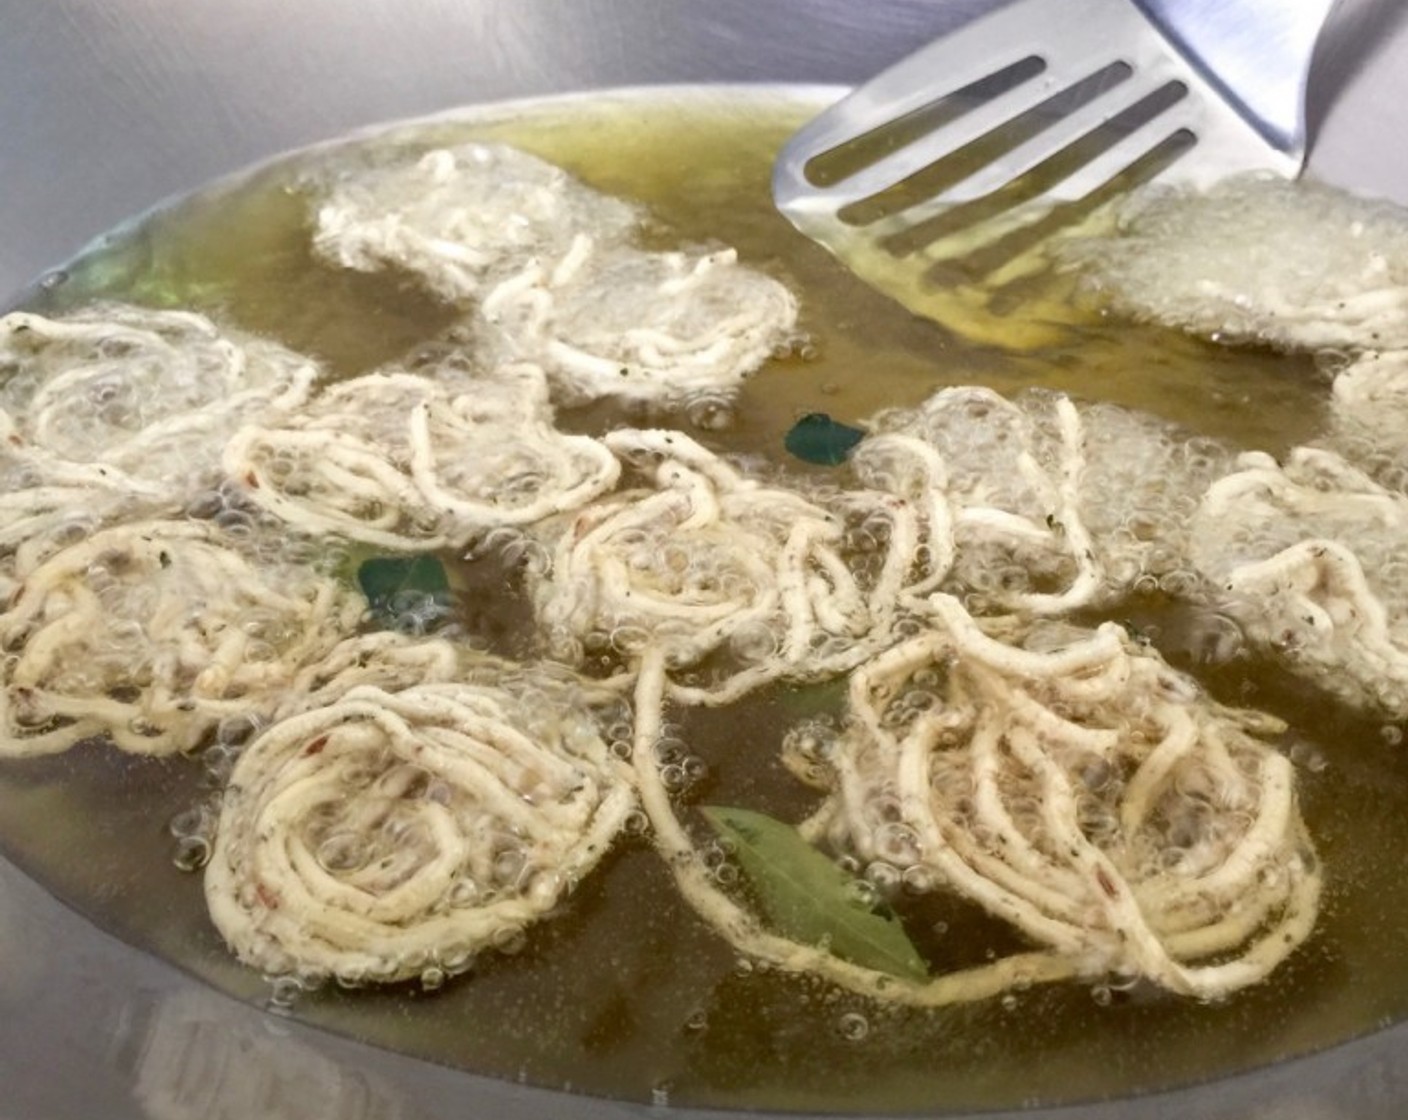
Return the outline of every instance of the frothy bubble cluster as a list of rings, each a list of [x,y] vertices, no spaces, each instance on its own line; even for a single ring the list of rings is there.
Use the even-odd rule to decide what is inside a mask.
[[[79,738],[102,734],[124,750],[159,755],[196,747],[225,716],[268,706],[305,666],[320,659],[356,625],[365,604],[346,587],[293,563],[258,564],[214,524],[188,521],[150,521],[109,527],[56,553],[28,573],[0,617],[0,726],[0,750],[9,755],[62,751]]]
[[[1355,351],[1336,384],[1332,450],[1299,449],[1283,467],[1128,410],[1035,391],[1010,400],[984,387],[945,388],[918,408],[883,413],[828,483],[799,483],[719,455],[677,429],[617,429],[599,440],[558,430],[552,407],[608,397],[675,408],[704,429],[729,423],[740,382],[772,354],[804,352],[792,293],[716,245],[663,253],[641,247],[642,212],[523,152],[479,144],[424,153],[396,145],[343,158],[317,178],[316,252],[340,267],[407,272],[466,316],[423,360],[315,390],[314,364],[186,313],[103,306],[58,321],[22,313],[0,318],[0,715],[8,754],[53,751],[95,734],[136,752],[200,751],[209,799],[171,823],[179,866],[203,871],[214,922],[242,959],[278,977],[274,1003],[327,976],[347,985],[417,978],[433,990],[487,949],[513,953],[623,832],[648,835],[685,896],[751,963],[817,973],[876,998],[929,1006],[1008,993],[1037,981],[1085,977],[1103,994],[1140,976],[1174,992],[1211,998],[1258,981],[1307,938],[1317,910],[1320,876],[1294,802],[1291,757],[1265,745],[1275,721],[1222,708],[1112,623],[1092,632],[1056,619],[1146,591],[1227,612],[1201,638],[1218,658],[1246,636],[1345,699],[1408,716],[1408,572],[1394,555],[1408,525],[1396,416],[1408,395],[1398,358],[1362,351],[1403,344],[1400,219],[1314,191],[1246,180],[1205,195],[1135,203],[1118,234],[1068,250],[1115,305],[1214,336]],[[1012,925],[1030,950],[925,981],[879,973],[768,930],[735,891],[738,869],[717,844],[700,849],[675,807],[709,777],[709,762],[665,719],[665,707],[729,703],[770,682],[851,675],[846,723],[810,720],[787,737],[785,762],[828,796],[804,831],[858,874],[857,901],[948,890]],[[364,603],[345,578],[355,541],[403,553],[473,547],[522,575],[547,662],[527,668],[475,653],[459,626],[431,638],[365,632]],[[858,1041],[867,1019],[837,1028]]]
[[[1294,803],[1292,764],[1258,737],[1283,728],[1269,717],[1221,708],[1112,622],[1093,632],[1060,624],[990,623],[990,634],[951,597],[935,595],[934,628],[869,662],[850,678],[848,728],[824,753],[835,777],[835,794],[820,820],[833,842],[889,867],[888,882],[930,881],[977,903],[1040,946],[1041,965],[1092,979],[1111,974],[1144,976],[1168,990],[1208,998],[1262,979],[1310,934],[1320,886],[1315,860]],[[1027,974],[1037,964],[1021,956],[974,971],[972,984],[987,984],[993,971]]]
[[[391,631],[379,631],[354,636],[341,641],[319,660],[304,667],[295,677],[270,717],[280,719],[333,704],[356,687],[372,687],[388,692],[397,692],[412,685],[453,681],[470,671],[461,661],[459,645],[440,638],[422,638]]]
[[[1282,465],[1263,453],[1244,454],[1236,471],[1211,485],[1195,519],[1193,556],[1200,569],[1220,585],[1226,596],[1225,609],[1240,622],[1249,640],[1270,651],[1327,692],[1357,706],[1366,706],[1400,717],[1408,714],[1408,564],[1401,553],[1408,534],[1408,496],[1387,490],[1330,450],[1298,447]]]
[[[179,501],[219,478],[221,445],[240,425],[288,415],[303,404],[319,371],[311,361],[273,343],[223,332],[203,315],[182,311],[160,311],[112,303],[94,305],[56,320],[20,311],[0,318],[0,429],[8,443],[5,454],[28,467],[38,483],[113,488],[147,498]]]
[[[1245,341],[1313,351],[1325,348],[1408,349],[1408,229],[1399,208],[1310,183],[1268,176],[1231,178],[1203,192],[1149,191],[1133,196],[1114,233],[1064,242],[1067,259],[1114,310],[1223,341]]]
[[[505,281],[487,295],[482,308],[486,351],[542,363],[564,403],[578,403],[606,397],[655,403],[668,408],[694,407],[711,394],[732,392],[791,336],[798,308],[790,291],[776,280],[740,265],[735,251],[649,253],[617,245],[600,252],[583,239],[574,258],[549,271],[539,265]]]
[[[943,479],[937,482],[951,522],[953,567],[946,584],[980,608],[1051,614],[1112,602],[1130,593],[1160,590],[1181,599],[1202,597],[1201,579],[1189,561],[1189,522],[1207,485],[1231,468],[1233,452],[1215,441],[1196,437],[1155,417],[1107,404],[1079,405],[1063,395],[1030,391],[1011,401],[989,389],[967,386],[941,390],[916,409],[892,410],[876,420],[880,431],[906,434],[930,444],[942,463]]]
[[[555,165],[507,145],[473,144],[416,154],[393,149],[379,152],[369,165],[340,166],[319,185],[314,250],[335,264],[367,272],[393,266],[416,275],[431,291],[454,303],[478,296],[489,279],[538,261],[551,262],[567,254],[578,231],[591,230],[598,237],[616,239],[634,230],[643,216],[634,206],[586,187]]]
[[[776,280],[740,265],[735,250],[650,252],[634,244],[643,214],[617,199],[600,194],[550,164],[505,146],[476,144],[428,152],[407,162],[340,170],[322,187],[314,245],[326,258],[363,271],[391,265],[415,274],[442,298],[468,306],[476,347],[484,363],[529,360],[546,370],[561,401],[570,405],[607,397],[700,411],[700,401],[734,394],[740,382],[793,338],[798,306],[792,293]]]
[[[578,698],[551,679],[499,665],[492,683],[416,684],[395,693],[359,684],[331,702],[273,724],[246,748],[233,769],[204,883],[211,917],[241,959],[269,973],[335,977],[345,984],[427,977],[429,987],[470,967],[476,954],[487,949],[515,950],[526,925],[547,913],[604,854],[634,803],[632,790]]]
[[[575,664],[592,648],[610,649],[629,666],[650,650],[663,653],[672,673],[713,661],[698,674],[683,674],[674,695],[688,702],[723,703],[780,676],[798,679],[844,672],[892,639],[902,596],[930,588],[943,572],[920,552],[929,528],[919,505],[879,491],[847,492],[822,505],[797,492],[750,479],[680,431],[622,429],[605,437],[612,451],[649,481],[648,489],[625,491],[539,529],[552,550],[552,561],[533,583],[536,613],[553,655]],[[921,474],[928,463],[921,453],[916,468]]]
[[[1189,526],[1164,547],[1168,531],[1160,529],[1158,549],[1192,559],[1193,583],[1182,573],[1175,594],[1214,605],[1242,624],[1248,638],[1342,701],[1401,717],[1408,709],[1408,623],[1408,573],[1397,557],[1404,536],[1408,467],[1408,234],[1401,208],[1309,184],[1265,176],[1231,179],[1206,191],[1144,192],[1130,200],[1114,232],[1067,243],[1063,251],[1115,310],[1190,330],[1220,341],[1259,343],[1316,353],[1333,381],[1330,428],[1312,445],[1293,450],[1283,465],[1256,451],[1230,464],[1226,452],[1209,448],[1196,507],[1181,497],[1163,524]]]
[[[304,530],[328,532],[396,549],[454,547],[489,529],[530,523],[562,510],[575,508],[611,488],[620,470],[613,455],[596,439],[559,433],[552,425],[543,376],[538,368],[520,362],[470,384],[443,383],[430,376],[402,372],[374,373],[333,386],[280,424],[245,427],[231,439],[223,452],[226,471],[245,485],[249,499]]]
[[[1335,376],[1331,400],[1331,428],[1322,442],[1367,473],[1388,490],[1408,494],[1408,351],[1366,353],[1358,356]]]
[[[0,490],[0,601],[10,601],[18,591],[24,577],[46,559],[70,545],[83,540],[105,526],[147,515],[152,509],[151,503],[138,499],[119,486],[33,484],[34,475],[26,469],[6,471],[15,464],[0,449],[0,471],[8,475],[14,486]]]

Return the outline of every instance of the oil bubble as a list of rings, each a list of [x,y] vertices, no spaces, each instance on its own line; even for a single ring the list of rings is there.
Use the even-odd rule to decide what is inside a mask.
[[[174,865],[181,871],[194,872],[201,869],[208,863],[211,853],[211,845],[205,838],[198,836],[184,836],[178,840],[173,858]]]
[[[430,966],[422,971],[419,978],[422,990],[427,991],[437,991],[445,984],[447,978],[445,970],[438,966]]]
[[[870,1031],[870,1022],[864,1015],[857,1012],[848,1012],[840,1016],[837,1022],[837,1030],[841,1037],[847,1041],[858,1042],[866,1038]]]
[[[340,832],[327,837],[317,848],[315,858],[322,869],[331,874],[351,872],[364,866],[369,855],[369,847],[358,834],[350,832]]]
[[[304,990],[303,984],[295,977],[286,975],[272,978],[269,995],[266,1004],[267,1009],[275,1013],[288,1013]]]
[[[864,872],[866,880],[880,893],[888,893],[897,889],[901,883],[902,872],[892,864],[881,860],[876,860],[867,865]]]
[[[197,806],[183,810],[172,817],[168,824],[168,830],[173,837],[177,839],[201,835],[208,829],[208,820],[206,812],[203,807]]]
[[[259,729],[261,721],[257,717],[248,715],[237,715],[222,719],[216,729],[216,740],[220,745],[228,747],[241,745],[250,739]]]

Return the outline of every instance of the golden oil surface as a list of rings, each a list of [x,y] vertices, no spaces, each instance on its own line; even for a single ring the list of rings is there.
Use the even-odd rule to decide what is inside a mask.
[[[1302,807],[1326,869],[1327,899],[1315,937],[1266,983],[1210,1006],[1136,990],[1100,1002],[1081,984],[1033,988],[1000,1000],[936,1011],[885,1010],[807,980],[748,969],[676,898],[669,875],[643,841],[627,841],[515,955],[495,957],[443,989],[323,990],[301,996],[292,1014],[380,1045],[496,1077],[647,1101],[663,1092],[673,1104],[868,1112],[963,1109],[1077,1101],[1198,1081],[1331,1044],[1408,1014],[1408,887],[1398,855],[1408,843],[1408,755],[1389,729],[1334,707],[1257,661],[1211,670],[1198,664],[1197,624],[1160,600],[1129,602],[1121,615],[1149,628],[1172,661],[1195,672],[1220,699],[1269,709],[1292,723],[1299,757],[1324,763],[1299,767]],[[409,126],[426,146],[474,137],[509,141],[567,167],[593,186],[647,205],[662,243],[725,241],[797,290],[816,355],[775,362],[744,386],[734,426],[706,441],[782,461],[783,434],[801,414],[822,411],[854,424],[884,407],[916,404],[945,384],[983,383],[1006,393],[1035,385],[1138,407],[1243,447],[1280,452],[1321,428],[1327,387],[1306,360],[1216,347],[1166,331],[1091,318],[1039,352],[977,345],[873,291],[774,212],[767,181],[776,148],[815,106],[778,92],[750,91],[611,96],[507,108]],[[302,169],[334,156],[323,149],[275,164],[144,218],[68,268],[68,282],[37,297],[34,308],[52,312],[99,296],[193,308],[319,357],[334,376],[350,376],[403,357],[450,325],[452,313],[400,277],[341,272],[311,257],[308,198],[298,186]],[[206,917],[198,877],[175,869],[165,822],[200,796],[200,768],[189,759],[144,760],[87,745],[62,756],[0,765],[0,842],[14,859],[104,928],[249,1001],[267,998],[266,981],[233,962]],[[836,706],[837,689],[774,689],[727,710],[669,713],[710,771],[698,798],[800,819],[815,801],[778,763],[780,736],[796,718]],[[1005,949],[1004,932],[972,913],[938,907],[932,917],[965,958]],[[600,406],[563,419],[575,428],[598,431],[625,419]],[[841,1026],[842,1016],[860,1013],[869,1025],[862,1038]],[[512,620],[516,606],[508,595],[487,619]]]

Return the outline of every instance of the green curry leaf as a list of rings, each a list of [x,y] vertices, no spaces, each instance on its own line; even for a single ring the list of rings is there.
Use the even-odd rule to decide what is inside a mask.
[[[918,982],[926,979],[929,971],[897,919],[868,909],[856,896],[853,877],[804,840],[794,827],[757,812],[738,808],[706,807],[702,812],[719,834],[733,845],[733,854],[775,930],[800,942],[825,947],[837,958]]]
[[[825,413],[814,413],[803,416],[784,436],[784,447],[791,455],[808,463],[827,466],[839,465],[847,459],[853,449],[864,437],[865,431],[834,420]]]
[[[383,627],[412,632],[424,632],[449,613],[451,600],[449,581],[443,563],[434,555],[420,554],[407,556],[374,556],[363,560],[357,568],[356,579],[371,608],[374,620]]]

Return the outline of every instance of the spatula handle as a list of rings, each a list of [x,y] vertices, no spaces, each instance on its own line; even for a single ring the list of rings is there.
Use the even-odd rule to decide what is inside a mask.
[[[1244,115],[1273,146],[1300,160],[1307,149],[1306,96],[1311,62],[1320,33],[1338,0],[1133,0],[1198,71],[1202,72]]]

